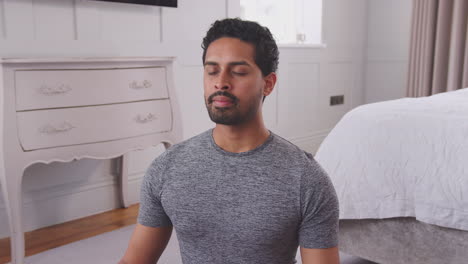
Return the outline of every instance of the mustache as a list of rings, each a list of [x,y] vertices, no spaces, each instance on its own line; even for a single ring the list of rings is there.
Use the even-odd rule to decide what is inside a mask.
[[[228,98],[232,100],[234,104],[238,104],[236,103],[240,100],[238,98],[231,94],[225,91],[217,91],[209,96],[207,100],[210,105],[213,102],[213,98],[217,96],[223,96]]]

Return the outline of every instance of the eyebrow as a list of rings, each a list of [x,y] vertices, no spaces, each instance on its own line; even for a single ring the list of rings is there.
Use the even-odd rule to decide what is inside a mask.
[[[247,66],[251,66],[248,62],[244,61],[235,61],[233,62],[229,62],[228,65],[231,66],[243,65]],[[210,65],[213,66],[219,66],[219,63],[211,61],[206,61],[204,64],[204,66]]]

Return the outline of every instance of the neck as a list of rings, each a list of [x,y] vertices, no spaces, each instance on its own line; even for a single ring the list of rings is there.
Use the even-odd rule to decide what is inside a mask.
[[[262,119],[258,120],[249,124],[244,124],[232,126],[217,124],[213,131],[213,138],[215,142],[218,146],[224,150],[235,153],[245,152],[254,149],[264,143],[268,139],[270,132],[266,128],[264,124]]]

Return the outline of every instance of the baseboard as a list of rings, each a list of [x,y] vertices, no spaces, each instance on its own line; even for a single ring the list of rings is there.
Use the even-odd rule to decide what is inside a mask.
[[[31,199],[23,204],[23,227],[28,231],[73,220],[111,210],[120,207],[120,198],[119,187],[115,176],[113,179],[82,186],[73,189],[67,186],[66,190],[54,187],[41,190],[41,194],[35,195],[35,199]],[[139,189],[142,180],[143,174],[129,175],[128,190],[128,198],[131,205],[139,201]],[[4,208],[0,211],[0,238],[8,237],[9,233],[8,220],[6,212]]]

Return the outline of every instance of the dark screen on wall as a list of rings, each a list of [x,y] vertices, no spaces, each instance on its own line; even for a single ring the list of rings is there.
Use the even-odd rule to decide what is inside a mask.
[[[146,5],[164,6],[171,7],[177,7],[177,0],[94,0],[97,1],[115,2],[124,3],[128,3]]]

